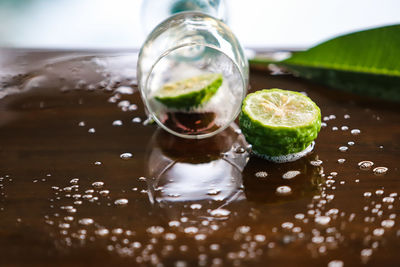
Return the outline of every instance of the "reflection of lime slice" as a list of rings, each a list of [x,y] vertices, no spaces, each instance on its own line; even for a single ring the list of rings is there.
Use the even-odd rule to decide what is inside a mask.
[[[205,74],[172,83],[165,84],[156,94],[155,99],[162,103],[168,107],[182,109],[187,109],[199,106],[204,103],[208,101],[216,92],[221,85],[223,81],[222,74]]]
[[[320,110],[316,104],[309,98],[300,93],[278,89],[273,89],[267,90],[265,89],[248,95],[245,99],[242,106],[242,111],[239,118],[240,126],[248,142],[252,144],[253,151],[258,154],[273,156],[285,155],[299,152],[307,148],[317,136],[321,126],[321,115]]]

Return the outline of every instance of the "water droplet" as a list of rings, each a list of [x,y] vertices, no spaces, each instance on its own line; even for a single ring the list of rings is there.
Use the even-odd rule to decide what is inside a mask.
[[[378,191],[377,189],[375,193],[377,194],[375,195],[383,195],[384,194],[384,190],[380,189]]]
[[[109,234],[109,230],[105,228],[100,228],[102,229],[97,229],[95,232],[95,234],[101,237],[103,237]]]
[[[336,161],[340,164],[342,164],[347,160],[342,158],[340,159],[339,159]]]
[[[329,116],[330,121],[331,120],[336,119],[336,116],[332,114],[330,115]]]
[[[134,249],[138,249],[142,247],[141,243],[136,241],[131,244],[131,245]]]
[[[341,152],[347,152],[349,148],[346,146],[341,146],[337,149]]]
[[[346,131],[350,128],[347,126],[342,126],[341,129],[342,131]]]
[[[210,250],[213,251],[218,251],[220,249],[220,245],[218,244],[211,244],[210,246]]]
[[[326,215],[337,215],[339,212],[339,210],[335,208],[333,208],[329,210],[326,212]]]
[[[86,126],[86,123],[83,121],[82,121],[78,123],[78,126],[82,127]]]
[[[390,219],[388,220],[384,220],[381,222],[381,226],[385,228],[391,228],[395,225],[395,221]]]
[[[134,93],[134,92],[133,88],[126,86],[121,86],[119,87],[114,91],[115,93],[124,94],[130,95]]]
[[[328,263],[328,267],[343,267],[344,265],[343,261],[339,260],[333,260]]]
[[[130,103],[128,100],[123,100],[118,103],[118,107],[122,107],[120,108],[125,107],[127,107],[125,108],[129,107]]]
[[[96,132],[95,128],[91,128],[87,131],[90,133],[95,133]]]
[[[64,217],[64,220],[67,221],[73,221],[74,219],[75,218],[71,216],[68,216]]]
[[[383,235],[385,231],[383,228],[377,228],[373,230],[373,235],[379,237]]]
[[[203,241],[208,237],[204,234],[196,234],[198,235],[194,235],[196,236],[194,237],[196,241]]]
[[[124,206],[128,204],[128,199],[122,198],[120,199],[118,199],[114,201],[114,204],[118,206]]]
[[[350,117],[350,115],[349,114],[345,114],[344,117],[344,119],[349,119]]]
[[[132,120],[133,123],[141,123],[141,121],[142,121],[140,117],[134,117]]]
[[[298,220],[303,220],[305,217],[305,215],[301,213],[299,213],[295,215],[294,218]]]
[[[351,132],[352,135],[358,135],[362,132],[358,129],[352,129]]]
[[[70,224],[68,223],[60,223],[59,226],[59,228],[64,229],[69,229],[70,228]]]
[[[248,226],[241,226],[237,228],[237,231],[241,234],[246,234],[250,232],[251,228]]]
[[[71,179],[70,182],[70,183],[74,185],[78,184],[79,180],[78,178],[73,178],[75,179]]]
[[[112,233],[115,235],[121,235],[123,233],[123,229],[121,228],[116,228],[112,230]]]
[[[358,163],[359,168],[362,170],[367,170],[371,169],[371,167],[375,164],[371,161],[362,161]]]
[[[229,216],[231,212],[230,211],[225,209],[219,208],[220,209],[216,209],[209,212],[211,216],[218,217],[225,217]]]
[[[334,126],[332,127],[332,131],[337,131],[338,129],[338,127]]]
[[[97,161],[93,164],[98,165],[102,165],[102,162],[98,161]]]
[[[191,227],[187,227],[184,229],[184,233],[191,235],[194,235],[198,233],[198,228],[193,226]]]
[[[292,189],[288,186],[280,186],[276,188],[276,194],[282,196],[290,195],[292,193]]]
[[[174,267],[187,267],[187,263],[184,261],[176,261],[174,265]]]
[[[71,206],[61,206],[60,209],[67,210],[73,209],[75,207]]]
[[[108,98],[108,102],[112,103],[116,103],[120,98],[120,96],[118,95],[113,95],[115,96],[110,96],[112,97]]]
[[[104,186],[104,182],[100,181],[95,181],[97,182],[93,182],[92,185],[93,187],[98,188],[102,188]]]
[[[282,178],[285,179],[292,179],[298,175],[302,173],[301,172],[296,170],[292,171],[289,171],[282,175]]]
[[[179,227],[180,226],[180,222],[178,221],[171,221],[167,224],[171,227]]]
[[[371,250],[373,249],[363,249],[361,252],[361,256],[364,257],[369,257],[371,256],[373,251]]]
[[[87,226],[88,225],[90,225],[94,223],[94,220],[90,218],[83,218],[78,221],[79,223],[79,224]]]
[[[293,228],[294,224],[290,222],[285,222],[281,224],[281,227],[286,230],[291,230]]]
[[[135,104],[131,104],[128,108],[129,111],[133,111],[137,110],[137,105]]]
[[[81,197],[84,199],[90,199],[94,196],[90,194],[86,194]]]
[[[322,165],[323,161],[321,160],[316,160],[314,161],[310,161],[310,164],[317,167]]]
[[[147,229],[146,231],[150,234],[155,235],[159,235],[163,233],[164,232],[164,228],[160,226],[152,226],[148,228]]]
[[[63,191],[67,192],[71,192],[72,191],[72,187],[65,187],[64,186]]]
[[[102,190],[98,193],[103,196],[108,196],[110,191],[108,190]]]
[[[260,172],[256,172],[255,175],[257,178],[266,178],[268,175],[268,173],[264,171],[258,171]]]
[[[325,226],[328,225],[331,220],[331,218],[327,216],[318,216],[316,217],[315,218],[315,223],[321,226]]]
[[[171,241],[176,239],[176,234],[172,233],[167,233],[164,235],[164,239],[168,241]]]
[[[266,238],[265,235],[259,234],[258,234],[254,236],[254,239],[255,241],[260,243],[265,242]]]
[[[385,175],[387,173],[388,169],[387,167],[377,167],[373,169],[374,174],[378,176],[383,175]]]
[[[203,208],[202,207],[202,205],[200,204],[191,204],[190,207],[191,209],[196,210]]]
[[[127,160],[132,158],[133,156],[133,154],[128,152],[124,153],[123,152],[120,156],[121,159]]]
[[[312,237],[312,242],[316,244],[320,244],[324,242],[324,237],[322,236],[316,236]]]
[[[123,124],[124,123],[120,120],[116,120],[112,122],[112,125],[115,126],[122,126]]]
[[[383,203],[394,203],[395,199],[392,197],[384,197],[382,200]]]
[[[75,199],[77,199],[81,198],[81,194],[75,194],[71,196]]]
[[[372,193],[370,192],[366,192],[362,195],[366,198],[368,198],[372,196]]]
[[[354,146],[355,143],[353,141],[349,141],[347,144],[350,146]]]

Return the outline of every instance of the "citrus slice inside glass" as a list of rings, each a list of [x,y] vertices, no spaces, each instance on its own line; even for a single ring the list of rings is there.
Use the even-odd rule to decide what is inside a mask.
[[[171,83],[167,83],[158,90],[154,98],[166,106],[171,108],[184,109],[188,109],[200,106],[208,101],[217,91],[222,84],[223,80],[222,74],[205,74],[196,76],[187,79]]]
[[[317,136],[321,126],[321,115],[320,110],[316,104],[308,97],[300,93],[281,89],[264,89],[248,95],[243,102],[241,113],[239,117],[239,121],[241,129],[247,140],[252,146],[253,150],[256,154],[270,156],[281,156],[296,153],[305,150]]]

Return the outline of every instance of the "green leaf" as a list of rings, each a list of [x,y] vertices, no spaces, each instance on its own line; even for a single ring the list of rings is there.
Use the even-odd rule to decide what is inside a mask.
[[[382,98],[388,100],[400,102],[400,25],[392,25],[353,33],[337,37],[320,44],[306,51],[294,53],[290,58],[275,63],[285,67],[298,76],[316,81],[329,86],[365,95]],[[268,60],[254,59],[253,64],[268,64],[272,62]]]

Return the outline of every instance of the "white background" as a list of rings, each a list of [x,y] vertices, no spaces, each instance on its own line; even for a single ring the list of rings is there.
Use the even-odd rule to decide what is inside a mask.
[[[0,0],[0,46],[17,47],[46,48],[140,48],[144,38],[141,28],[140,10],[141,0],[13,0]],[[355,30],[382,25],[400,23],[400,0],[394,0],[278,0],[226,0],[229,8],[229,24],[243,45],[247,47],[280,48],[305,48],[335,35]]]

